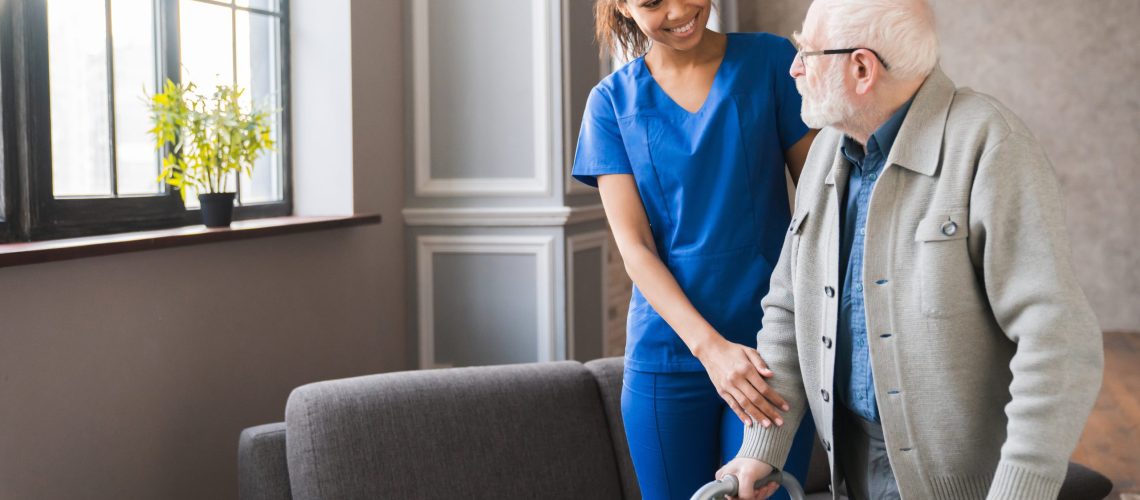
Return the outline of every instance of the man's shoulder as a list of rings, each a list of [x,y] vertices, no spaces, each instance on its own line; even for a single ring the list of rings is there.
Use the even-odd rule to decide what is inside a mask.
[[[1011,182],[1039,175],[1052,175],[1052,168],[1042,147],[1026,124],[1008,107],[992,96],[967,88],[958,88],[955,93],[947,118],[941,155],[942,161],[941,177],[948,177],[970,183],[972,190],[991,190],[999,193],[1015,186],[1001,187],[993,183],[1004,179]]]
[[[957,88],[946,119],[946,137],[948,145],[956,139],[973,143],[984,148],[997,144],[1011,136],[1032,139],[1033,135],[1023,121],[1011,110],[995,97],[966,87]]]

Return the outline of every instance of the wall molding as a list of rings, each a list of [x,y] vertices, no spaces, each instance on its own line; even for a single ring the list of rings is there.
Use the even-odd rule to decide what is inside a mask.
[[[530,2],[532,6],[532,45],[534,101],[533,129],[535,154],[534,159],[534,175],[530,177],[492,178],[433,178],[431,172],[430,73],[429,0],[412,0],[413,112],[414,156],[414,192],[416,196],[431,197],[476,196],[551,196],[553,192],[551,173],[553,164],[551,119],[554,115],[554,100],[549,51],[552,44],[550,31],[551,19],[551,8],[548,0]]]
[[[435,361],[433,256],[440,253],[457,254],[509,254],[534,255],[536,259],[536,286],[537,320],[535,332],[537,336],[537,361],[551,361],[556,359],[554,265],[554,236],[484,236],[430,235],[416,237],[418,334],[419,340],[419,365],[420,369],[446,367]]]
[[[571,2],[582,3],[578,0],[560,0],[561,8],[561,54],[563,74],[561,90],[563,115],[562,126],[563,155],[562,162],[562,169],[564,176],[564,193],[568,195],[585,194],[595,192],[593,189],[574,180],[572,176],[572,170],[575,151],[574,145],[576,139],[573,133],[571,121],[575,110],[571,110],[571,94],[570,83],[574,69],[571,65],[570,39],[572,35],[582,35],[577,33],[572,33],[569,24]],[[588,8],[589,4],[583,4]]]
[[[606,301],[608,289],[608,279],[607,266],[610,248],[608,231],[602,230],[570,236],[566,240],[567,286],[566,299],[567,303],[566,324],[566,353],[567,359],[575,359],[576,330],[574,297],[575,293],[575,261],[577,252],[597,248],[601,250],[601,290],[598,297],[601,305],[602,317],[600,336],[602,343],[600,352],[605,353],[606,349]]]
[[[563,206],[533,207],[451,207],[405,208],[402,212],[405,224],[412,227],[429,226],[524,226],[528,227],[563,226],[604,219],[605,213],[601,204],[571,207]]]

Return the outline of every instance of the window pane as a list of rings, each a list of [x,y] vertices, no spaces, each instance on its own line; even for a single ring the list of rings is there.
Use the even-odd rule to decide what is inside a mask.
[[[233,68],[232,7],[201,3],[191,0],[182,0],[180,4],[180,40],[182,70],[181,75],[182,83],[196,83],[201,94],[211,96],[216,85],[232,85],[234,79]]]
[[[161,185],[157,180],[159,169],[159,158],[154,148],[153,137],[147,132],[152,126],[145,96],[155,93],[156,72],[154,0],[111,0],[111,7],[114,60],[115,110],[115,137],[118,195],[154,194],[163,192]]]
[[[282,108],[278,64],[278,17],[238,11],[236,15],[237,65],[238,78],[237,83],[246,90],[244,103],[276,109]],[[241,203],[245,204],[277,201],[282,199],[280,155],[275,151],[262,154],[255,162],[252,178],[242,175]],[[279,139],[280,122],[276,113],[272,127],[275,142]]]
[[[209,96],[217,84],[237,84],[246,90],[242,102],[243,106],[257,105],[277,110],[282,108],[278,58],[280,44],[279,17],[222,6],[202,3],[195,0],[181,0],[181,32],[182,74],[183,82],[195,82],[202,94]],[[283,200],[282,160],[279,152],[268,152],[261,155],[255,162],[253,176],[241,176],[239,199],[242,204],[273,202]],[[238,0],[237,5],[269,10],[280,8],[276,0]],[[274,116],[272,125],[274,141],[280,140],[280,113]],[[193,192],[187,192],[187,207],[197,207]],[[235,188],[231,180],[230,189]]]
[[[277,0],[236,0],[236,6],[243,7],[278,12],[280,8],[279,1]]]
[[[110,135],[106,18],[104,3],[88,0],[50,0],[47,5],[49,40],[49,56],[53,186],[55,197],[112,195],[110,176]]]
[[[233,66],[232,7],[213,5],[190,0],[180,0],[180,48],[182,68],[181,75],[182,83],[193,83],[197,85],[197,92],[208,97],[212,96],[216,85],[232,85],[234,79]],[[191,208],[198,208],[197,192],[190,188],[185,195],[186,207]],[[236,183],[230,178],[228,185],[230,190],[234,189]]]

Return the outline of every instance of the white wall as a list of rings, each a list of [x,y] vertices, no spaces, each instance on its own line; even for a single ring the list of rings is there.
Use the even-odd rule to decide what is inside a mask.
[[[353,213],[353,132],[352,115],[352,36],[350,3],[346,0],[293,0],[290,5],[292,109],[294,168],[294,208],[297,215],[340,215]]]

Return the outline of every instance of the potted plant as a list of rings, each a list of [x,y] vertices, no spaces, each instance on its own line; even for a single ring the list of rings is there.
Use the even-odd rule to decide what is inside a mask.
[[[203,223],[208,227],[228,227],[231,223],[236,186],[230,186],[229,178],[241,173],[251,175],[255,160],[261,153],[274,149],[270,123],[273,111],[253,106],[247,111],[240,103],[244,90],[237,86],[218,85],[210,98],[196,93],[194,84],[178,85],[167,79],[163,91],[150,97],[149,102],[154,127],[149,131],[155,138],[157,149],[167,148],[159,180],[179,190],[184,202],[189,187],[198,193]]]

